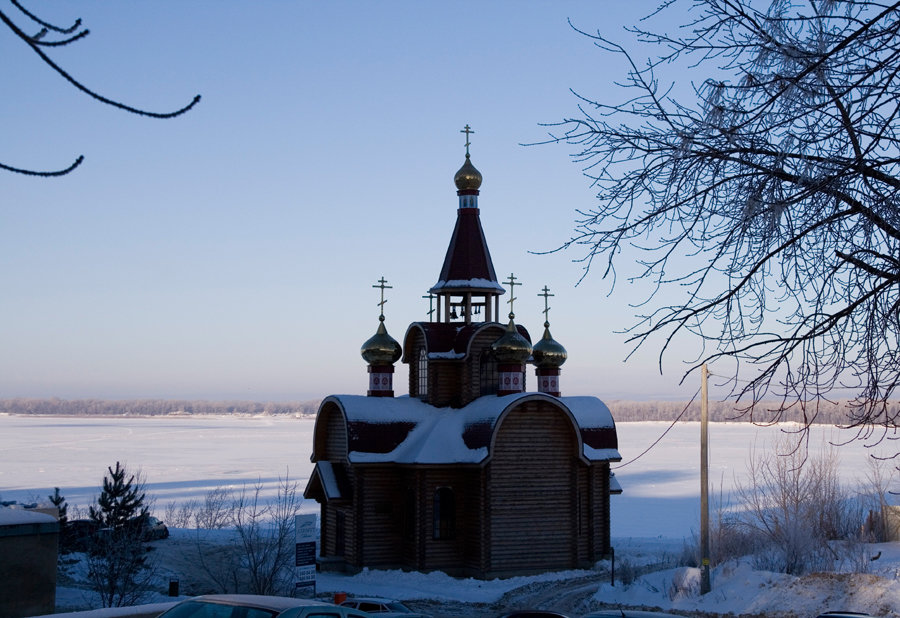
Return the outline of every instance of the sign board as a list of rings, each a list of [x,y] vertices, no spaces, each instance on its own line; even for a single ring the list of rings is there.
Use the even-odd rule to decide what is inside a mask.
[[[295,516],[296,543],[307,542],[316,542],[318,535],[317,524],[317,515],[313,514],[299,515]]]
[[[296,584],[297,589],[312,586],[312,595],[315,595],[316,579],[316,540],[318,535],[316,525],[317,517],[314,513],[307,515],[296,515],[295,520],[295,570],[297,575]]]
[[[316,542],[303,542],[301,543],[296,543],[296,555],[295,566],[300,567],[305,567],[310,566],[315,567],[316,561]]]

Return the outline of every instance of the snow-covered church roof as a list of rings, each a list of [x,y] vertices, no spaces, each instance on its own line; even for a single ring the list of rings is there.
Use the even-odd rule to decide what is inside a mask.
[[[596,397],[584,396],[559,398],[540,393],[521,393],[505,396],[488,395],[478,398],[462,408],[438,408],[408,396],[393,398],[350,395],[335,395],[327,397],[321,405],[336,404],[346,419],[348,458],[351,463],[451,464],[480,464],[487,459],[495,430],[505,413],[526,401],[541,400],[551,402],[570,415],[577,427],[583,457],[588,461],[620,461],[615,425],[608,407]]]

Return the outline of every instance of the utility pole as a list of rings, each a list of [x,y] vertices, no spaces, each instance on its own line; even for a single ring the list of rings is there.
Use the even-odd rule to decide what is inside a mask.
[[[707,365],[703,364],[701,370],[701,446],[700,450],[701,468],[701,506],[700,521],[701,533],[700,538],[701,570],[700,593],[705,594],[711,591],[710,575],[709,542],[709,514],[708,491],[708,372]]]

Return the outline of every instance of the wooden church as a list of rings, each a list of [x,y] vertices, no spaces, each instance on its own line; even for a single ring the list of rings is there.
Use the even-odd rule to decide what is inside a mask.
[[[429,321],[411,323],[401,345],[386,332],[383,310],[376,334],[364,343],[360,352],[369,369],[368,395],[332,395],[323,400],[317,415],[311,459],[316,466],[303,495],[321,503],[321,540],[318,561],[320,570],[356,571],[366,567],[432,571],[486,579],[546,571],[589,567],[610,553],[610,495],[622,492],[610,470],[610,462],[620,461],[614,420],[605,404],[593,396],[562,397],[559,371],[568,354],[550,335],[546,302],[549,292],[544,286],[545,316],[543,336],[534,346],[526,329],[515,323],[512,307],[516,278],[510,275],[510,311],[507,324],[500,323],[499,298],[505,293],[496,276],[479,217],[478,196],[483,177],[470,161],[467,125],[465,162],[455,176],[459,204],[456,224],[437,283],[429,291],[438,304]],[[401,359],[409,365],[409,396],[394,397],[393,385],[394,363]],[[527,390],[526,364],[534,364],[536,390]],[[383,309],[385,281],[380,282]]]

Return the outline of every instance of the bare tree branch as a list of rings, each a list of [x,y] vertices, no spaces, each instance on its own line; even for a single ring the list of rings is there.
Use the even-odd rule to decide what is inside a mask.
[[[54,61],[43,51],[42,47],[58,47],[67,45],[85,38],[89,33],[89,29],[81,29],[81,19],[77,19],[73,25],[67,28],[60,27],[41,19],[24,8],[18,0],[10,0],[11,4],[17,9],[32,23],[42,28],[33,36],[29,35],[5,12],[0,9],[0,21],[18,38],[31,48],[45,64],[76,88],[90,97],[100,102],[137,115],[164,119],[177,117],[192,109],[202,98],[197,94],[189,104],[170,112],[155,112],[128,105],[100,94],[82,83]],[[54,171],[38,171],[26,169],[0,163],[0,169],[26,175],[45,177],[61,176],[67,174],[79,166],[83,160],[83,156],[79,156],[70,166]],[[45,40],[48,33],[72,35],[58,40],[51,41]]]
[[[628,331],[636,348],[661,338],[660,363],[677,338],[686,334],[710,347],[696,364],[722,359],[734,360],[733,395],[750,413],[762,398],[777,396],[785,409],[799,404],[808,418],[815,418],[816,403],[845,388],[855,395],[846,424],[861,429],[874,424],[895,431],[898,416],[887,403],[900,384],[900,58],[900,4],[852,0],[807,1],[774,0],[764,12],[746,0],[699,0],[691,4],[691,20],[673,36],[643,24],[685,3],[675,0],[627,31],[651,50],[644,61],[608,37],[579,30],[603,52],[623,59],[626,72],[617,102],[610,93],[601,100],[579,94],[579,115],[551,124],[548,143],[567,143],[597,192],[597,207],[580,213],[572,237],[557,250],[580,249],[586,276],[597,257],[604,261],[603,277],[614,276],[622,259],[633,259],[639,269],[632,278],[652,284],[641,315]],[[686,71],[703,79],[686,94],[679,82]],[[661,77],[676,74],[666,85]]]

